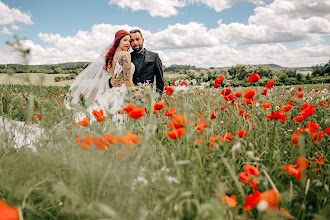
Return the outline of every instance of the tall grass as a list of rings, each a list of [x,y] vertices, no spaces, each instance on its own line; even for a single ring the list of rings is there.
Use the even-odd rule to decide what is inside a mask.
[[[2,85],[0,89],[0,115],[4,118],[27,122],[38,125],[40,136],[35,140],[34,149],[24,146],[16,149],[12,130],[4,129],[9,123],[2,125],[0,136],[0,198],[20,209],[25,219],[285,219],[284,213],[267,211],[261,212],[255,209],[248,213],[243,210],[246,195],[252,194],[252,188],[239,180],[238,175],[246,164],[253,164],[262,172],[257,178],[259,191],[262,192],[276,187],[280,194],[280,205],[296,219],[326,219],[329,215],[329,136],[323,135],[321,141],[313,145],[311,138],[306,134],[297,147],[292,147],[291,138],[297,129],[306,126],[307,121],[313,121],[320,125],[320,131],[330,126],[329,106],[318,106],[321,100],[329,100],[329,88],[316,93],[306,88],[302,89],[307,95],[302,98],[291,97],[293,92],[282,87],[272,88],[265,97],[260,95],[261,88],[257,88],[256,98],[257,104],[239,106],[250,115],[250,120],[245,120],[229,102],[224,101],[220,90],[206,89],[204,93],[191,87],[187,92],[178,92],[171,96],[165,95],[165,111],[171,106],[175,106],[177,114],[182,114],[189,118],[184,136],[177,139],[171,139],[165,135],[165,131],[170,130],[167,125],[170,119],[161,111],[152,114],[152,102],[138,103],[147,109],[147,114],[138,120],[129,119],[124,126],[119,127],[112,123],[110,117],[104,122],[94,122],[85,127],[72,125],[74,112],[66,110],[62,104],[67,88],[60,87],[26,86]],[[143,143],[132,146],[115,145],[103,152],[94,147],[85,150],[75,143],[77,137],[90,135],[97,137],[106,134],[121,136],[127,133],[140,134],[139,140]],[[293,164],[298,156],[308,159],[309,166],[299,181],[286,172],[280,172],[284,165]],[[295,99],[292,109],[285,114],[287,119],[285,123],[275,120],[266,119],[266,114],[278,109],[278,103],[287,104],[290,99]],[[316,106],[314,115],[296,124],[291,118],[298,116],[301,105],[306,102]],[[209,138],[214,135],[221,136],[227,132],[232,132],[233,138],[223,143],[217,140],[213,149],[207,150],[210,143]],[[199,136],[193,123],[201,120],[196,114],[202,112],[207,125],[202,136]],[[237,207],[231,208],[221,202],[220,195],[237,195]],[[320,154],[326,161],[323,166],[310,162]],[[248,135],[242,138],[235,137],[235,132],[241,129],[248,131]],[[271,103],[271,108],[266,111],[261,108],[261,103]],[[207,142],[197,145],[193,144],[197,138],[203,138]],[[246,88],[232,88],[232,92],[244,92]],[[218,116],[210,121],[210,116],[215,108]],[[41,121],[33,121],[34,114],[40,114]],[[219,110],[222,105],[226,107],[224,111]],[[123,158],[118,156],[118,152],[122,152]]]

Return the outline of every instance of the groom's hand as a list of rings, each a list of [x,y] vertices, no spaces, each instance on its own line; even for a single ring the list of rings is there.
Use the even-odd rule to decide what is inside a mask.
[[[120,80],[118,79],[111,79],[111,83],[112,87],[120,87],[121,85],[120,84]]]

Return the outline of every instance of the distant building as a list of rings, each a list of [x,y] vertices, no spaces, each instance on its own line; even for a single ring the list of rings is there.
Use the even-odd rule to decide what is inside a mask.
[[[299,74],[299,73],[305,75],[311,75],[312,73],[312,71],[308,70],[297,70],[296,73]]]

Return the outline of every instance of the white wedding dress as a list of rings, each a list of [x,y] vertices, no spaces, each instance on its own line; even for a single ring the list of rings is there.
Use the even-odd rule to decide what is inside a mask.
[[[109,88],[108,84],[104,90],[98,89],[95,93],[95,88],[91,94],[94,94],[94,99],[93,97],[88,101],[87,112],[87,116],[84,111],[77,112],[75,115],[75,121],[77,122],[81,120],[86,117],[90,117],[89,118],[91,122],[96,121],[95,117],[92,114],[93,110],[101,111],[101,108],[104,112],[104,115],[108,117],[111,116],[113,121],[117,124],[123,124],[127,117],[125,114],[118,114],[118,111],[124,107],[125,98],[128,90],[126,85],[124,81],[123,68],[124,67],[119,64],[118,60],[121,54],[117,58],[114,70],[114,74],[116,79],[120,79],[122,83],[120,87],[115,87]],[[133,74],[135,70],[135,65],[131,62],[131,75],[133,79]],[[107,78],[106,83],[109,82]]]

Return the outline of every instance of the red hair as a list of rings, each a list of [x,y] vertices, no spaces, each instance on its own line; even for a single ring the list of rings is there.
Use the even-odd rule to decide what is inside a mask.
[[[111,69],[113,59],[115,52],[119,45],[120,41],[124,36],[129,35],[129,33],[124,30],[119,30],[115,35],[114,43],[113,44],[109,50],[109,51],[105,57],[105,63],[104,68],[107,72],[110,67]]]

